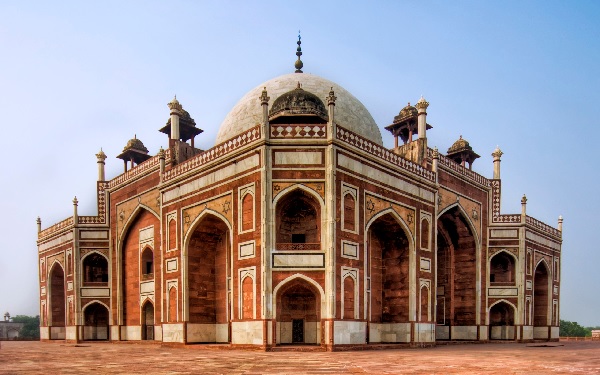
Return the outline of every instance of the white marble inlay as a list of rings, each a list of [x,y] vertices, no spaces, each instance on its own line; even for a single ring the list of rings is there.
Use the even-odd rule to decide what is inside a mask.
[[[252,242],[243,243],[239,245],[239,259],[248,258],[254,257],[255,253],[255,245],[254,241],[250,241]]]
[[[80,238],[83,239],[108,239],[108,231],[87,231],[81,230],[80,233]]]
[[[320,268],[325,266],[325,258],[324,254],[305,253],[301,254],[289,254],[280,253],[276,254],[273,254],[273,268]]]
[[[488,295],[491,296],[517,296],[518,294],[518,289],[516,288],[489,288],[488,291]]]
[[[323,164],[323,159],[322,161],[323,154],[320,152],[275,152],[275,164],[293,165],[306,164],[311,165],[315,165]]]
[[[491,232],[491,237],[504,238],[517,238],[518,234],[518,230],[516,229],[492,229]]]
[[[166,271],[169,272],[173,272],[177,271],[178,267],[178,259],[176,258],[166,259]]]
[[[109,297],[110,295],[110,289],[108,288],[81,288],[81,296],[84,297]]]

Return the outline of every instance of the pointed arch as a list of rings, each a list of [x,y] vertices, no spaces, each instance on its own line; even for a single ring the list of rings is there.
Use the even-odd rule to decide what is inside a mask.
[[[109,340],[109,322],[110,310],[106,304],[98,300],[93,300],[85,305],[82,309],[84,319],[83,332],[83,340]]]
[[[476,227],[471,218],[460,204],[458,202],[450,205],[443,210],[438,213],[437,219],[439,220],[442,216],[442,215],[456,207],[460,213],[467,223],[474,237],[475,242],[479,248],[480,240]]]
[[[225,323],[232,319],[232,297],[231,290],[227,290],[227,278],[232,276],[233,238],[232,226],[228,219],[219,212],[206,208],[193,220],[184,236],[182,251],[182,284],[183,320],[192,323],[214,324]],[[204,246],[202,251],[208,251],[211,259],[208,263],[196,253],[200,249],[194,243],[198,244],[200,240],[194,236],[211,236],[212,243],[210,248]],[[212,289],[219,298],[213,301],[206,299],[200,300],[200,288],[205,295]],[[206,220],[219,234],[202,232],[202,224]],[[202,272],[210,269],[214,270],[209,273],[210,278],[205,277]],[[215,236],[225,235],[222,245]],[[193,255],[189,252],[192,246],[195,250]],[[191,300],[193,295],[197,299],[196,303]]]
[[[533,288],[533,323],[534,327],[544,327],[550,325],[551,319],[551,295],[550,293],[552,280],[551,275],[551,269],[545,259],[541,258],[536,265],[533,274],[534,279]]]
[[[107,285],[109,280],[109,260],[107,256],[98,251],[94,250],[84,255],[81,259],[81,268],[82,272],[81,279],[82,284],[93,285],[99,285],[95,283],[100,283],[103,285]]]
[[[49,325],[53,327],[66,327],[66,302],[67,304],[66,291],[65,270],[62,264],[57,260],[55,260],[49,270],[47,281],[49,300],[49,307],[50,311],[49,318]],[[61,335],[62,331],[55,337],[50,338],[63,338]]]
[[[324,231],[322,229],[323,214],[324,210],[324,202],[322,198],[312,190],[301,184],[296,184],[285,189],[276,196],[272,208],[275,221],[275,229],[272,234],[274,243],[279,250],[286,250],[294,247],[293,243],[303,243],[312,244],[318,248],[323,242]]]
[[[280,289],[287,284],[296,279],[301,279],[307,282],[311,285],[318,291],[321,303],[320,310],[321,316],[325,316],[326,312],[326,303],[324,290],[322,288],[316,281],[311,278],[299,273],[290,276],[280,282],[273,290],[273,309],[274,317],[276,320],[277,308],[277,296]]]
[[[317,344],[322,342],[322,336],[321,332],[322,320],[321,318],[325,312],[325,300],[323,290],[317,282],[301,274],[294,274],[279,283],[273,291],[273,306],[274,318],[276,322],[276,341],[279,343],[300,343]]]
[[[160,217],[149,207],[139,202],[126,221],[117,239],[116,269],[117,277],[117,295],[122,297],[117,299],[117,306],[118,316],[115,317],[119,324],[126,325],[138,325],[141,314],[139,300],[139,285],[142,280],[140,269],[141,254],[140,243],[139,232],[135,233],[131,230],[137,227],[139,230],[152,228],[153,233],[152,244],[151,248],[153,249],[159,245],[160,239],[156,238],[160,232]],[[146,220],[153,223],[149,226],[140,222]],[[138,243],[129,243],[137,236]],[[131,248],[131,251],[125,251],[126,246]]]
[[[487,323],[489,326],[489,338],[492,340],[513,340],[516,338],[515,333],[515,325],[518,324],[518,317],[516,305],[505,299],[500,299],[489,306],[487,313]]]
[[[302,184],[295,184],[285,188],[278,193],[273,199],[273,207],[276,207],[277,203],[285,196],[297,189],[301,190],[309,194],[319,202],[322,210],[324,210],[325,202],[323,198],[317,193],[312,189]]]
[[[365,271],[365,286],[370,284],[370,289],[365,295],[365,308],[368,319],[374,324],[383,323],[405,323],[416,320],[417,307],[416,263],[416,248],[415,237],[408,225],[398,213],[391,208],[387,208],[372,216],[366,224],[365,237],[366,260]],[[394,230],[390,228],[397,226]]]
[[[185,256],[187,255],[190,238],[193,233],[202,220],[208,215],[213,215],[220,219],[225,223],[227,227],[231,238],[232,228],[230,221],[225,216],[218,212],[212,209],[206,208],[190,223],[189,227],[184,236],[183,246],[182,251],[182,255]]]
[[[492,254],[489,258],[488,265],[488,274],[490,283],[495,283],[499,285],[498,283],[505,283],[514,284],[516,280],[516,273],[519,268],[518,265],[518,260],[515,255],[505,249],[500,249]]]
[[[436,320],[438,324],[449,326],[475,326],[481,323],[481,258],[481,247],[479,235],[475,225],[460,203],[455,202],[442,210],[437,216],[436,223],[437,230],[436,267],[436,290],[441,292],[436,294],[437,304]],[[438,335],[438,339],[450,339],[449,333],[444,337]],[[447,328],[444,332],[451,332]],[[469,339],[476,339],[475,335]]]

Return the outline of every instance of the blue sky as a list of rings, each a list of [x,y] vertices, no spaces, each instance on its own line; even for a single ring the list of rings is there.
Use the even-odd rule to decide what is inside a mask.
[[[428,134],[429,145],[445,151],[461,134],[482,157],[473,164],[476,171],[491,178],[493,169],[491,153],[498,144],[502,150],[503,213],[519,213],[521,195],[528,195],[528,214],[556,227],[558,215],[564,215],[561,318],[587,325],[600,325],[600,304],[595,287],[600,284],[600,254],[595,238],[600,228],[594,216],[600,209],[598,169],[593,154],[599,140],[600,96],[600,1],[396,1],[362,2],[343,1],[263,2],[233,1],[61,1],[55,2],[3,0],[0,4],[0,105],[4,169],[0,193],[0,310],[16,314],[38,314],[36,216],[41,216],[44,228],[72,214],[72,198],[78,196],[80,215],[95,214],[95,182],[97,174],[95,153],[102,147],[107,156],[107,176],[111,178],[122,172],[122,162],[114,158],[135,133],[154,154],[167,144],[167,136],[157,131],[168,119],[167,103],[175,95],[205,132],[195,140],[198,148],[212,147],[219,125],[229,110],[248,90],[271,78],[293,71],[297,31],[302,30],[304,70],[339,83],[363,102],[381,128],[389,124],[402,107],[424,95],[429,102],[428,120],[434,127]],[[391,147],[394,139],[382,130],[385,145]]]

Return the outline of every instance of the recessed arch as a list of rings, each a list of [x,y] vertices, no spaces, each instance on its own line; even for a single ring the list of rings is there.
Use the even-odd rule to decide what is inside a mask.
[[[142,324],[142,340],[154,340],[154,335],[155,313],[154,302],[149,298],[145,298],[141,305],[141,318],[140,320]]]
[[[83,285],[98,284],[107,285],[109,278],[109,259],[105,255],[98,251],[94,250],[86,254],[81,258],[82,280]]]
[[[453,326],[476,326],[480,321],[481,294],[480,289],[480,244],[476,228],[470,218],[461,205],[456,202],[442,210],[437,217],[436,278],[437,282],[436,289],[437,306],[436,319],[438,325]],[[438,335],[438,339],[451,339],[449,329],[439,331],[446,333]],[[468,339],[476,339],[475,335]]]
[[[142,204],[138,204],[123,226],[120,237],[118,238],[117,255],[117,294],[122,297],[117,299],[117,310],[119,315],[115,317],[119,324],[130,326],[139,325],[141,313],[139,304],[140,284],[142,280],[141,263],[141,252],[148,244],[152,249],[159,245],[160,239],[157,238],[160,231],[160,219],[154,211],[148,207]],[[153,237],[142,243],[140,240],[140,233],[144,230],[149,230],[152,228]]]
[[[107,305],[97,300],[93,300],[85,305],[82,309],[84,319],[83,334],[83,340],[109,340],[109,312],[110,310]]]
[[[323,236],[322,223],[323,203],[321,199],[311,191],[300,185],[295,188],[286,190],[278,195],[273,207],[275,212],[275,233],[273,233],[277,249],[282,250],[295,249],[294,245],[289,245],[298,243],[307,244],[312,244],[318,248],[322,242]]]
[[[287,284],[296,279],[302,279],[310,284],[319,292],[319,296],[321,301],[320,312],[321,316],[325,316],[326,313],[325,296],[324,290],[322,288],[315,280],[302,274],[297,273],[290,276],[280,282],[273,290],[273,296],[276,298],[273,298],[273,309],[274,315],[276,315],[277,309],[277,296],[280,289]]]
[[[480,241],[478,233],[476,229],[477,228],[470,217],[464,209],[459,203],[453,203],[438,213],[438,220],[442,215],[451,210],[455,208],[460,212],[471,230],[475,240],[475,243],[479,245]]]
[[[489,279],[490,283],[503,284],[514,284],[516,280],[516,273],[518,269],[518,260],[515,255],[505,249],[501,249],[493,253],[489,258],[488,267],[489,265]]]
[[[550,293],[550,286],[551,280],[550,267],[544,259],[537,262],[534,272],[533,299],[533,325],[536,327],[544,327],[550,325],[551,312],[550,311],[551,302]]]
[[[516,338],[515,331],[515,325],[518,319],[517,314],[517,309],[515,305],[506,299],[500,299],[489,306],[487,322],[490,328],[489,336],[491,340],[513,340]]]
[[[49,318],[49,325],[52,327],[62,327],[58,329],[51,327],[51,339],[64,339],[64,328],[66,325],[66,307],[65,272],[61,262],[55,261],[50,268],[47,284],[49,288],[49,305],[50,311]]]
[[[321,287],[313,280],[303,275],[297,274],[289,277],[278,284],[274,291],[273,306],[274,316],[276,323],[277,342],[282,344],[289,343],[297,343],[316,344],[321,343],[322,339],[321,328],[325,305],[324,294]]]
[[[368,222],[366,226],[366,239],[365,246],[367,250],[365,272],[365,284],[370,281],[370,290],[365,297],[367,317],[373,324],[384,323],[407,323],[412,320],[416,319],[416,302],[414,297],[417,292],[415,275],[414,264],[415,240],[409,227],[399,214],[390,207],[374,215]]]
[[[302,184],[294,184],[283,189],[274,197],[273,202],[273,207],[276,207],[277,203],[286,195],[295,190],[299,189],[309,194],[318,201],[321,207],[321,210],[323,210],[325,205],[324,199],[317,193],[312,189]]]
[[[227,324],[232,318],[232,293],[227,287],[228,279],[232,273],[232,228],[230,223],[222,214],[210,209],[205,209],[194,219],[184,237],[184,245],[182,249],[182,264],[183,274],[182,278],[183,320],[193,324]],[[214,294],[215,298],[208,298]]]

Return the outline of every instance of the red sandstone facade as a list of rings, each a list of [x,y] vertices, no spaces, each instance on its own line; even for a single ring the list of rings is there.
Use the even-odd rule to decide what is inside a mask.
[[[336,85],[318,77],[299,74],[280,77],[265,84],[261,95],[251,96],[260,119],[236,133],[231,128],[214,148],[205,151],[194,148],[193,140],[201,131],[176,99],[168,104],[172,114],[163,131],[170,136],[168,147],[151,158],[140,140],[132,139],[121,155],[127,171],[108,181],[104,176],[104,153],[99,152],[98,216],[78,216],[76,199],[73,216],[42,231],[38,220],[41,335],[43,340],[153,340],[172,343],[224,343],[268,349],[285,344],[314,344],[330,350],[386,344],[433,345],[438,340],[558,340],[562,218],[557,230],[528,216],[524,197],[522,214],[507,215],[500,213],[500,149],[494,152],[494,179],[484,177],[467,168],[477,156],[465,140],[457,141],[445,156],[427,146],[426,101],[405,107],[388,128],[397,141],[391,151],[381,146],[379,129],[365,126],[372,118],[350,118],[350,107],[363,105]],[[297,79],[305,90],[288,83]],[[275,92],[279,95],[273,100],[266,96]]]

